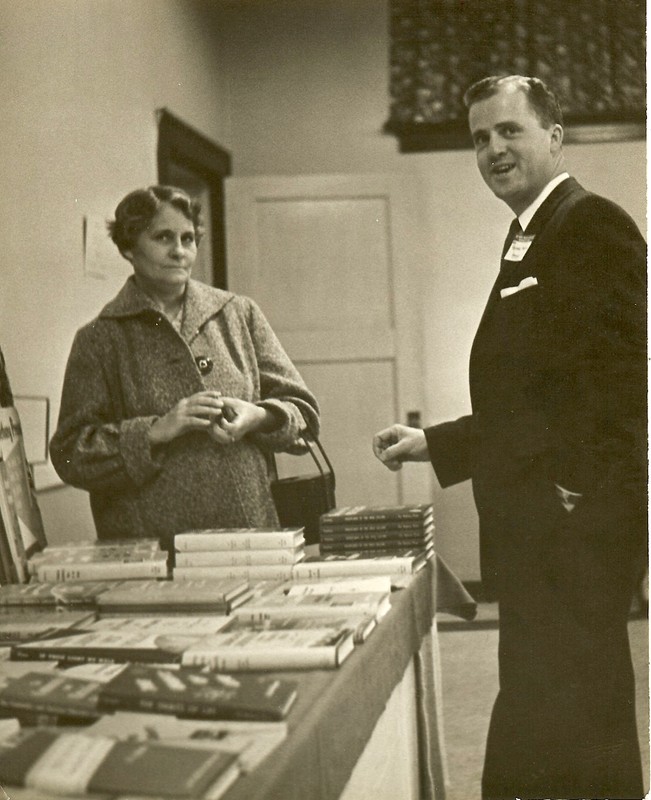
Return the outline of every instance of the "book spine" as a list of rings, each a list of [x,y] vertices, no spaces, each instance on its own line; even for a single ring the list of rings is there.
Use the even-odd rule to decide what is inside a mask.
[[[216,532],[212,534],[194,534],[190,533],[178,534],[174,537],[174,545],[176,550],[180,552],[193,551],[233,551],[267,549],[283,548],[287,549],[296,547],[304,541],[302,536],[298,537],[294,532],[279,532],[241,533],[228,533]]]
[[[223,551],[192,551],[180,552],[176,554],[176,566],[250,566],[278,564],[294,564],[304,556],[301,551],[278,549],[263,550]]]
[[[431,524],[433,519],[431,511],[428,511],[421,514],[402,512],[394,514],[376,513],[363,513],[335,515],[334,516],[322,515],[320,519],[320,527],[325,526],[330,526],[334,527],[343,526],[376,525],[394,526],[403,524],[414,527],[422,527],[426,525]]]
[[[164,578],[168,577],[168,569],[165,561],[139,562],[89,563],[65,565],[57,564],[44,564],[37,566],[34,578],[43,583],[55,583],[85,580],[108,580],[131,579]]]
[[[324,621],[331,620],[338,614],[350,617],[374,616],[378,608],[378,603],[368,604],[348,605],[344,608],[340,605],[329,605],[310,606],[300,605],[294,606],[249,608],[246,605],[234,611],[232,615],[244,622],[256,625],[270,621],[290,618],[299,620],[303,618],[313,620],[323,619]]]
[[[403,550],[410,549],[424,548],[433,544],[433,537],[398,537],[394,536],[388,537],[338,537],[321,536],[320,545],[321,553],[324,547],[335,547],[343,549],[354,550],[361,548],[382,550],[389,547],[393,549],[398,547]]]
[[[359,524],[352,521],[333,521],[325,522],[321,520],[320,529],[320,533],[337,534],[343,536],[349,533],[367,533],[381,535],[384,531],[389,535],[395,535],[396,531],[405,532],[410,531],[415,534],[418,533],[431,532],[433,529],[433,523],[420,521],[401,521],[363,522]]]
[[[99,719],[100,713],[91,714],[79,713],[75,711],[43,711],[39,710],[7,707],[8,708],[0,708],[0,718],[9,716],[18,720],[22,727],[36,727],[81,726],[91,724]]]
[[[311,580],[315,579],[361,575],[400,575],[411,574],[413,570],[413,559],[406,560],[396,559],[389,560],[373,559],[355,559],[332,562],[325,561],[316,563],[304,563],[295,565],[292,577],[296,580]]]
[[[11,647],[11,660],[26,661],[58,661],[63,664],[70,665],[88,663],[123,663],[127,662],[148,663],[169,663],[178,661],[178,656],[164,651],[151,649],[144,650],[126,649],[122,650],[116,649],[109,653],[105,651],[78,651],[67,652],[43,650],[25,649],[18,644]]]
[[[173,579],[178,580],[204,578],[214,578],[218,579],[225,578],[241,577],[251,580],[289,580],[292,576],[292,571],[295,565],[281,565],[233,566],[220,567],[216,566],[196,567],[175,567],[173,571]]]
[[[338,646],[331,647],[308,647],[298,649],[286,648],[275,650],[271,647],[254,651],[236,648],[225,648],[221,651],[212,651],[189,653],[183,653],[182,664],[188,666],[207,666],[218,671],[243,671],[297,669],[328,669],[338,666]]]
[[[222,705],[211,705],[204,700],[197,702],[187,701],[180,699],[154,698],[146,697],[134,694],[128,696],[111,694],[108,690],[100,694],[99,703],[99,710],[108,712],[121,711],[133,711],[169,714],[182,718],[239,721],[279,721],[283,719],[282,712],[269,709],[250,708]]]

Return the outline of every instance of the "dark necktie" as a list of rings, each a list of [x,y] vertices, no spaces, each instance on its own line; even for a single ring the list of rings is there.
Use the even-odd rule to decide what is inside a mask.
[[[503,246],[501,261],[501,269],[505,269],[505,266],[510,266],[510,262],[505,262],[504,258],[510,246],[517,234],[522,233],[522,229],[517,217],[515,217],[511,223],[508,233]]]

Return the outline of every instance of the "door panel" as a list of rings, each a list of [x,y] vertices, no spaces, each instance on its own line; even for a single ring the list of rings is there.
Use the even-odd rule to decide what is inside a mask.
[[[336,469],[338,505],[422,502],[431,498],[431,472],[423,465],[409,465],[399,473],[389,472],[373,457],[371,446],[372,434],[398,420],[404,421],[408,412],[423,409],[421,318],[417,275],[420,263],[418,182],[411,176],[376,175],[372,176],[316,176],[231,178],[227,180],[226,224],[230,289],[253,297],[258,302],[287,351],[321,404],[322,415],[322,441]],[[311,459],[284,456],[278,460],[281,475],[315,470]]]

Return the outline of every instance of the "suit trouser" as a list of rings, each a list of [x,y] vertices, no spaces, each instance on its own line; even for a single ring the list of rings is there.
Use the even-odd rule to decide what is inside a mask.
[[[500,640],[499,645],[500,690],[491,716],[482,784],[483,798],[643,798],[640,754],[635,715],[634,677],[628,640],[627,619],[635,583],[643,522],[633,514],[620,516],[619,521],[586,503],[568,514],[555,497],[552,486],[530,489],[529,496],[503,519],[506,535],[501,548],[504,568],[499,581]]]

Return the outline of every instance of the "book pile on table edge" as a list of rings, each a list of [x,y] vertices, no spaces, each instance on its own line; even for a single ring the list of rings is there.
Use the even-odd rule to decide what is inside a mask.
[[[176,534],[174,538],[175,560],[172,577],[176,580],[230,578],[245,578],[250,581],[261,580],[285,580],[291,577],[293,566],[303,560],[305,553],[304,529],[300,527],[290,528],[266,529],[257,528],[211,529]]]
[[[97,580],[119,580],[153,578],[165,578],[169,576],[168,553],[162,549],[158,539],[151,538],[142,539],[98,540],[90,542],[75,542],[58,545],[48,545],[43,550],[33,554],[27,563],[28,570],[32,581],[43,583],[58,583]]]

